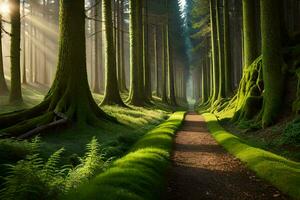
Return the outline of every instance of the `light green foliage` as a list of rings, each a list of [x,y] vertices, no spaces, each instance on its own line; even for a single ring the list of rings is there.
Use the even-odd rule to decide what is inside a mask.
[[[240,82],[238,90],[234,97],[230,99],[223,99],[215,102],[212,107],[210,107],[209,111],[215,114],[220,118],[229,118],[236,122],[241,126],[251,123],[256,126],[258,124],[253,122],[260,121],[259,114],[262,108],[262,97],[264,86],[262,76],[263,76],[262,71],[262,58],[258,57],[249,67],[244,69],[243,76]],[[246,125],[247,129],[250,126]]]
[[[18,161],[15,165],[9,165],[10,173],[5,179],[4,187],[0,192],[0,198],[8,200],[11,199],[17,200],[36,199],[57,199],[63,194],[70,190],[75,188],[79,185],[86,182],[98,172],[108,163],[102,160],[99,143],[94,137],[91,142],[87,146],[87,152],[83,158],[80,158],[80,164],[74,168],[70,166],[60,166],[59,164],[62,156],[65,150],[62,148],[51,155],[45,163],[37,151],[40,145],[40,140],[34,140],[30,147],[35,150],[23,160]]]
[[[213,137],[227,150],[232,154],[238,158],[243,162],[260,177],[268,181],[274,185],[279,189],[285,193],[296,199],[300,199],[300,192],[299,188],[300,182],[300,163],[291,161],[287,159],[272,153],[261,149],[250,146],[246,142],[226,131],[219,125],[216,117],[212,114],[204,114],[205,119],[208,124],[208,128],[212,133]]]
[[[134,145],[129,154],[113,163],[109,169],[95,178],[90,184],[84,185],[76,192],[67,197],[67,199],[99,199],[103,200],[128,199],[132,200],[139,199],[152,199],[154,200],[159,199],[165,182],[165,172],[169,164],[169,160],[172,143],[172,139],[176,131],[181,124],[184,117],[184,112],[177,112],[171,116],[168,120],[151,131],[143,137]]]

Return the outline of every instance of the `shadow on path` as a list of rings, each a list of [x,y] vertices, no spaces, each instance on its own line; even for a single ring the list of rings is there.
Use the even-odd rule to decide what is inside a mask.
[[[167,193],[164,199],[175,200],[214,200],[218,199],[229,200],[252,200],[289,199],[282,194],[274,187],[257,178],[254,173],[249,171],[240,161],[229,154],[219,145],[215,141],[207,130],[205,122],[203,118],[195,113],[189,113],[185,118],[184,124],[176,136],[172,158],[172,165],[168,175],[168,180]]]

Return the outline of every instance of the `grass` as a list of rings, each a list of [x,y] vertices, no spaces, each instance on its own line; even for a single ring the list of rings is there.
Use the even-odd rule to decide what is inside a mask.
[[[122,158],[114,162],[108,170],[94,178],[90,183],[79,188],[79,190],[71,194],[66,199],[90,199],[113,200],[118,199],[141,200],[139,199],[154,200],[159,199],[165,183],[165,173],[169,163],[169,159],[172,146],[173,137],[176,131],[182,123],[184,116],[184,112],[175,112],[168,120],[146,134],[133,146],[128,154]]]
[[[171,108],[160,103],[160,107],[149,106],[144,108],[131,106],[126,108],[115,106],[107,106],[101,107],[104,111],[117,118],[120,124],[108,123],[104,123],[99,127],[92,127],[88,126],[80,127],[70,127],[66,129],[56,129],[40,134],[41,140],[41,156],[45,159],[47,158],[60,148],[64,148],[65,150],[62,155],[62,164],[70,164],[74,158],[84,155],[86,146],[94,136],[98,140],[102,148],[102,152],[107,160],[112,158],[116,159],[122,157],[132,146],[141,137],[150,130],[165,120],[169,115]],[[23,93],[24,103],[19,105],[10,105],[7,103],[8,97],[0,97],[0,113],[2,113],[29,108],[41,102],[48,89],[37,85],[23,85]],[[5,148],[5,151],[0,151],[0,164],[14,163],[21,159],[24,159],[30,150],[28,150],[28,144],[26,141],[6,140],[0,140],[0,150]],[[100,103],[103,97],[102,95],[94,94],[95,102]],[[5,176],[7,170],[1,166],[0,169],[0,176]],[[122,94],[122,98],[126,99],[126,94]],[[160,99],[154,98],[155,103]],[[0,177],[0,186],[2,181]],[[161,110],[166,109],[167,111]]]
[[[208,127],[211,132],[213,136],[225,149],[245,163],[252,170],[260,177],[268,181],[279,189],[283,192],[287,194],[296,199],[300,199],[300,163],[298,162],[291,161],[285,158],[264,150],[250,146],[244,141],[238,137],[224,130],[219,124],[216,117],[212,114],[204,114],[205,119],[208,124]]]

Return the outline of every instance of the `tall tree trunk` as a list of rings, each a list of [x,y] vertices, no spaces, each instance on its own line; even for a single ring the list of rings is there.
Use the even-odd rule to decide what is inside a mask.
[[[43,84],[48,85],[49,82],[48,77],[47,59],[47,53],[46,55],[47,47],[47,38],[45,32],[42,32],[43,41],[43,45],[42,49],[43,53],[43,68],[44,70],[42,74],[43,74]],[[47,0],[43,0],[43,21],[44,19],[46,23],[47,21],[47,14],[46,16],[47,8]]]
[[[57,118],[55,113],[61,113],[74,122],[79,126],[87,124],[92,125],[98,125],[103,123],[103,120],[115,120],[103,112],[95,102],[90,91],[87,77],[86,60],[85,22],[85,17],[84,0],[78,0],[74,1],[66,0],[60,0],[60,28],[59,57],[56,77],[49,92],[42,103],[31,109],[13,113],[1,115],[0,118],[0,128],[6,128],[0,131],[16,136],[28,131],[36,127],[36,125],[44,125],[54,121]]]
[[[21,79],[20,58],[20,37],[21,32],[20,13],[20,0],[11,0],[11,5],[12,3],[11,10],[11,53],[10,51],[11,59],[10,57],[11,63],[11,87],[9,101],[12,103],[19,103],[23,101],[22,98],[21,83]]]
[[[212,45],[211,43],[212,49],[212,66],[213,80],[213,84],[214,86],[212,92],[213,90],[212,102],[213,102],[218,99],[219,91],[219,69],[218,52],[217,37],[216,32],[217,34],[216,17],[216,6],[215,1],[217,0],[210,0],[210,23],[212,28],[211,29],[211,39]]]
[[[230,31],[229,16],[229,9],[228,0],[223,0],[223,7],[224,33],[224,58],[225,78],[225,95],[228,97],[232,92],[232,65],[231,50],[232,52],[231,43]]]
[[[120,85],[120,89],[122,92],[126,92],[128,91],[126,85],[126,81],[125,64],[125,45],[124,47],[125,39],[124,40],[125,36],[124,17],[124,6],[125,0],[120,0],[120,35],[121,39],[120,53],[121,58],[120,61],[120,68],[121,72],[120,77],[121,75]]]
[[[142,51],[143,53],[142,42],[142,2],[139,0],[129,0],[130,14],[130,74],[131,72],[130,81],[130,90],[129,94],[128,103],[133,105],[140,106],[144,105],[144,101],[143,78],[143,59]]]
[[[95,17],[96,19],[94,23],[95,29],[95,35],[94,48],[95,56],[94,73],[93,88],[93,92],[98,93],[102,92],[101,91],[100,84],[100,68],[102,68],[101,64],[101,60],[99,63],[99,58],[102,54],[101,50],[100,52],[98,51],[102,48],[99,48],[99,38],[101,38],[101,29],[99,26],[99,20],[101,21],[102,18],[101,17],[102,14],[100,10],[101,10],[101,6],[102,4],[101,0],[96,0],[95,3]]]
[[[265,86],[264,95],[264,99],[263,114],[262,123],[263,127],[269,126],[274,123],[282,106],[282,100],[284,81],[284,76],[282,68],[283,61],[281,45],[280,19],[278,14],[280,11],[280,0],[261,0],[261,20],[262,42],[262,54],[263,70],[264,88]]]
[[[125,106],[120,96],[117,77],[116,58],[115,60],[116,51],[113,44],[113,24],[111,20],[112,18],[112,12],[111,8],[112,8],[111,0],[103,0],[103,18],[105,22],[104,24],[106,33],[105,36],[106,36],[105,45],[105,53],[106,61],[105,65],[106,71],[106,78],[105,91],[104,98],[101,104],[104,105],[112,105],[116,104],[121,106]],[[114,39],[118,40],[118,37]]]
[[[244,67],[246,68],[252,64],[254,60],[258,57],[258,48],[257,50],[258,44],[257,46],[258,40],[256,26],[256,22],[255,1],[253,0],[244,0],[242,1],[243,5],[243,27],[244,47]]]
[[[23,1],[22,6],[23,23],[22,38],[23,42],[22,43],[23,62],[22,69],[23,72],[22,77],[22,82],[23,84],[27,84],[26,67],[26,35],[25,31],[26,33],[26,29],[25,12],[25,1]]]
[[[158,40],[157,27],[158,26],[154,25],[154,30],[153,28],[154,33],[152,34],[154,34],[153,39],[154,37],[154,61],[155,71],[155,75],[156,91],[156,95],[159,96],[160,96],[159,91],[159,74],[158,57]]]
[[[166,36],[167,44],[167,49],[168,69],[168,85],[169,97],[169,101],[170,105],[175,106],[177,105],[175,94],[174,81],[174,74],[173,57],[173,50],[172,46],[173,42],[171,39],[172,38],[171,35],[170,29],[168,23],[166,26],[167,32],[166,30],[167,38]]]
[[[0,29],[0,95],[7,95],[8,93],[8,89],[5,78],[4,71],[3,57],[2,46],[2,29]],[[2,17],[0,14],[0,27],[2,27]]]
[[[149,40],[148,33],[149,29],[148,20],[148,0],[142,0],[144,1],[143,8],[143,51],[144,57],[143,55],[144,73],[144,83],[145,97],[145,101],[149,103],[152,98],[151,79],[151,71],[149,57]]]
[[[224,56],[224,51],[222,34],[223,30],[221,21],[222,17],[220,13],[220,0],[216,0],[216,8],[215,6],[216,12],[216,22],[217,40],[218,50],[219,66],[218,64],[219,72],[219,90],[218,99],[220,98],[224,98],[225,96],[225,75]]]
[[[161,83],[162,91],[162,102],[164,103],[168,103],[167,94],[167,61],[168,63],[167,54],[167,40],[166,35],[167,37],[167,32],[166,25],[163,24],[162,27],[162,61],[162,85]]]

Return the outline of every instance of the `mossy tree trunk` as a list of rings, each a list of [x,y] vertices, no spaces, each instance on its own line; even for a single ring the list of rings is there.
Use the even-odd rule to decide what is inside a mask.
[[[23,41],[22,46],[23,63],[22,68],[23,68],[22,81],[23,84],[27,84],[26,66],[26,22],[24,17],[23,21],[22,38]],[[22,4],[22,15],[25,16],[25,1],[23,1]]]
[[[10,51],[11,71],[11,87],[9,99],[10,103],[20,103],[24,100],[22,100],[21,81],[21,76],[20,55],[20,42],[21,32],[20,11],[20,0],[11,0],[11,47]]]
[[[282,99],[284,84],[284,76],[282,68],[283,66],[283,61],[281,45],[280,17],[280,0],[261,0],[261,20],[262,42],[262,51],[263,73],[264,87],[263,102],[264,100],[262,123],[263,127],[269,126],[274,123],[279,113],[282,106]]]
[[[130,88],[129,97],[127,101],[129,103],[136,106],[143,106],[145,102],[144,92],[143,65],[143,47],[142,40],[143,42],[142,33],[142,2],[139,0],[130,0],[129,3],[130,15],[129,13],[130,19],[130,75],[131,73],[130,80]]]
[[[94,125],[98,125],[105,120],[115,120],[103,112],[98,106],[94,100],[90,91],[87,78],[86,62],[85,17],[84,0],[79,0],[75,1],[69,0],[60,0],[60,33],[58,65],[56,76],[51,88],[42,103],[31,109],[13,113],[5,114],[0,116],[0,124],[1,132],[16,136],[42,125],[44,125],[54,121],[57,117],[55,113],[62,113],[70,120],[74,122],[79,126],[87,124]]]
[[[102,3],[103,9],[103,15],[105,31],[106,31],[105,36],[105,60],[106,76],[105,91],[104,98],[101,104],[104,105],[112,105],[116,104],[117,105],[124,106],[124,104],[120,96],[117,77],[117,71],[115,55],[116,55],[116,51],[113,42],[114,41],[113,36],[113,24],[111,18],[112,20],[112,5],[111,0],[103,0],[103,5]]]
[[[213,90],[212,100],[211,98],[212,102],[213,102],[218,99],[219,93],[219,68],[218,51],[217,38],[217,34],[216,9],[216,3],[215,5],[216,0],[210,0],[210,15],[211,33],[211,39],[212,45],[211,43],[212,49],[211,56],[212,60],[212,64],[213,82],[213,87],[212,92]]]
[[[124,14],[125,0],[121,0],[120,5],[120,30],[121,28],[120,32],[121,36],[120,37],[121,42],[120,51],[121,51],[120,54],[121,57],[120,62],[121,60],[120,67],[121,72],[120,75],[120,91],[125,92],[129,91],[128,90],[126,86],[126,82],[125,65],[125,48],[124,44],[125,40],[124,31],[125,31],[124,22]]]
[[[162,90],[161,88],[162,94],[161,93],[162,102],[164,103],[168,103],[167,92],[167,61],[168,63],[167,56],[167,51],[166,49],[167,45],[167,41],[166,36],[167,38],[167,32],[166,25],[164,24],[162,24],[162,47],[161,51],[162,55],[162,85],[161,83]]]
[[[218,60],[219,60],[218,64],[219,76],[219,88],[217,100],[218,100],[225,97],[225,71],[224,60],[223,41],[222,34],[223,36],[222,22],[221,24],[222,17],[220,11],[220,0],[216,0],[216,4],[215,6],[216,12],[215,10],[216,16],[216,31],[217,37],[218,55]]]
[[[173,57],[172,38],[170,34],[171,34],[170,30],[169,25],[166,26],[167,30],[166,32],[167,36],[167,39],[166,37],[167,43],[167,49],[168,69],[168,83],[169,99],[169,103],[170,105],[175,106],[177,105],[175,93],[174,78],[174,72]]]
[[[231,45],[230,27],[229,20],[229,1],[227,0],[223,0],[223,15],[224,35],[224,58],[225,78],[225,93],[226,97],[230,96],[230,95],[232,92],[232,69],[231,50],[232,52]]]
[[[158,26],[154,25],[153,32],[154,49],[154,58],[155,74],[156,91],[156,95],[159,96],[160,96],[159,89],[159,73],[158,56],[158,40],[157,27]]]
[[[102,63],[101,60],[99,60],[102,54],[101,48],[99,48],[99,39],[102,38],[102,28],[101,24],[103,23],[99,23],[99,19],[101,22],[102,16],[101,8],[102,2],[102,0],[97,0],[95,1],[94,16],[96,19],[94,23],[95,33],[94,49],[95,53],[94,75],[93,86],[93,92],[98,93],[102,92],[101,91],[100,80],[100,73],[102,66],[101,67]]]
[[[8,89],[5,78],[4,71],[3,57],[2,46],[2,31],[0,28],[0,95],[7,95],[8,93]],[[0,14],[0,27],[2,27],[2,17]]]
[[[257,50],[258,44],[257,45],[258,41],[256,26],[256,15],[255,8],[256,10],[255,1],[253,0],[244,0],[242,1],[243,11],[243,25],[244,55],[244,67],[246,68],[252,64],[256,59],[258,56],[258,48]]]
[[[152,98],[151,78],[151,71],[149,57],[149,39],[148,34],[149,28],[148,11],[149,13],[148,6],[148,0],[142,0],[144,1],[143,8],[143,50],[144,58],[143,62],[144,66],[144,82],[145,98],[146,102],[150,102]]]

